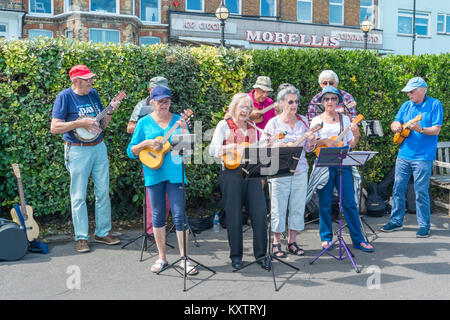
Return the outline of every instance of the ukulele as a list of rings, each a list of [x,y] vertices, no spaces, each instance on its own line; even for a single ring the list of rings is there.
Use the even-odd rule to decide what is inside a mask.
[[[343,141],[343,139],[350,129],[351,126],[350,125],[339,134],[339,136],[334,136],[329,139],[339,142],[338,143],[338,147],[342,147],[343,145],[342,139]],[[359,114],[352,122],[351,124],[355,125],[359,123],[364,117],[363,115]],[[324,146],[317,147],[314,151],[315,152],[318,157],[319,155],[321,147],[322,148],[330,147],[328,145],[324,145]]]
[[[222,156],[222,160],[223,162],[225,167],[231,170],[238,168],[241,163],[243,154],[242,155],[242,151],[238,151],[237,147],[234,149],[230,150],[223,154]],[[275,136],[270,138],[272,142],[283,139],[285,137],[285,133],[280,133]],[[257,145],[258,145],[259,141],[256,142],[250,145],[248,142],[244,142],[239,145],[245,148],[246,147],[253,147]]]
[[[304,136],[303,136],[294,142],[291,142],[287,143],[287,146],[290,147],[295,147],[301,144],[306,138],[305,134]],[[323,121],[312,128],[311,131],[314,133],[322,129],[323,127]]]
[[[38,238],[39,234],[39,227],[33,217],[33,210],[31,206],[25,204],[25,200],[21,177],[20,169],[18,164],[12,164],[12,168],[15,175],[17,179],[20,199],[21,205],[20,209],[25,223],[25,227],[28,241],[33,241]],[[13,221],[19,225],[23,225],[22,224],[18,215],[18,214],[14,208],[12,208],[10,213]]]
[[[82,127],[80,127],[73,130],[75,137],[79,140],[83,142],[89,142],[93,141],[98,138],[102,130],[98,131],[90,131]],[[98,125],[100,122],[112,108],[113,107],[109,104],[105,109],[96,116],[94,117],[89,115],[85,115],[81,116],[77,119],[88,118],[95,119]],[[120,91],[111,101],[111,102],[116,101],[121,101],[126,97],[126,93],[122,91]]]
[[[170,145],[169,139],[178,127],[180,125],[176,124],[166,133],[164,137],[160,136],[154,139],[158,139],[163,147],[159,150],[155,150],[151,148],[147,148],[143,150],[139,153],[139,158],[142,163],[148,167],[152,169],[159,169],[162,165],[164,160],[164,156],[169,152],[171,148],[171,143]],[[193,115],[193,111],[188,108],[183,113],[180,118],[186,121]]]
[[[404,139],[408,137],[410,133],[411,129],[410,128],[412,125],[416,123],[422,119],[422,115],[419,115],[414,118],[410,120],[406,123],[402,125],[403,128],[401,132],[399,133],[395,133],[393,140],[394,143],[399,144],[399,145],[403,143]]]
[[[259,108],[254,107],[253,111],[260,111],[261,113],[257,115],[253,114],[254,113],[250,114],[249,119],[256,123],[261,123],[263,120],[263,115],[267,112],[274,108],[275,108],[275,103],[274,103],[270,105],[261,110],[257,109]]]

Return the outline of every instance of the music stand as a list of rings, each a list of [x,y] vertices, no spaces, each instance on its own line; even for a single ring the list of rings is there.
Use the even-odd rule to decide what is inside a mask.
[[[206,269],[215,274],[216,272],[212,269],[202,264],[191,258],[186,254],[187,250],[186,231],[187,231],[186,224],[187,219],[186,210],[186,199],[185,176],[185,163],[184,159],[191,155],[194,149],[195,139],[195,135],[190,134],[186,134],[182,135],[173,136],[172,141],[172,150],[178,153],[181,157],[181,164],[182,186],[181,186],[183,198],[182,200],[183,206],[183,256],[178,259],[173,263],[164,268],[156,273],[158,275],[162,272],[170,268],[174,268],[178,272],[181,274],[181,272],[175,268],[180,266],[178,266],[179,261],[184,261],[183,275],[184,285],[183,291],[186,291],[187,265],[187,261],[189,260],[195,263],[194,269],[200,266]]]
[[[364,152],[362,151],[349,153],[349,146],[343,147],[331,148],[321,148],[316,165],[318,167],[338,167],[339,179],[339,228],[337,238],[326,248],[319,253],[310,264],[312,264],[325,253],[326,253],[339,261],[349,258],[357,273],[361,273],[352,257],[354,257],[348,246],[342,236],[342,184],[342,170],[344,166],[362,166],[376,153],[372,152]],[[339,242],[339,256],[337,257],[327,251],[337,242]],[[344,256],[343,248],[348,256]]]
[[[302,153],[303,147],[283,147],[281,148],[245,148],[244,151],[243,163],[241,167],[246,180],[247,179],[265,179],[269,186],[269,199],[271,199],[272,193],[272,184],[270,180],[271,179],[280,177],[291,176],[295,173],[298,162]],[[271,208],[268,208],[269,216],[268,215],[269,225],[267,251],[265,256],[261,257],[250,263],[245,265],[240,268],[232,271],[237,272],[255,263],[257,263],[265,259],[269,262],[269,268],[272,272],[273,280],[276,292],[280,289],[277,287],[274,270],[273,259],[274,259],[298,271],[298,268],[284,261],[273,255],[270,249],[271,239],[272,241],[271,216]],[[273,163],[272,161],[275,157],[278,163]]]

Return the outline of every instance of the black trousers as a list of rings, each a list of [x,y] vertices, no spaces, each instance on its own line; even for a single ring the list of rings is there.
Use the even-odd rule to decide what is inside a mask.
[[[251,220],[253,232],[253,251],[256,259],[265,256],[267,248],[267,211],[266,202],[261,182],[261,179],[244,179],[240,168],[233,170],[226,169],[221,171],[219,183],[222,195],[222,200],[226,215],[225,221],[227,227],[228,239],[230,247],[230,257],[232,261],[236,259],[242,259],[243,253],[242,211],[242,208],[244,204]]]

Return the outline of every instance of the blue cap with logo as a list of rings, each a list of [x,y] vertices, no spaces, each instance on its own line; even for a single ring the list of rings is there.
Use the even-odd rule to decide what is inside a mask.
[[[417,88],[422,87],[427,88],[427,84],[426,84],[425,80],[420,77],[415,77],[411,79],[410,79],[407,84],[401,91],[404,92],[409,92]]]
[[[339,102],[340,103],[344,102],[343,101],[343,98],[341,93],[340,92],[336,87],[332,86],[328,86],[324,87],[319,97],[318,96],[318,100],[321,104],[323,96],[328,93],[334,94],[338,96]]]
[[[158,86],[151,90],[151,100],[154,100],[159,101],[165,98],[171,98],[171,93],[169,88],[162,86]]]

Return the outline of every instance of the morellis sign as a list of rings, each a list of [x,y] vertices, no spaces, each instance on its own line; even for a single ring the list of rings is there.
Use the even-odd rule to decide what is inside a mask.
[[[280,32],[264,31],[246,30],[245,40],[251,43],[277,44],[282,45],[300,46],[313,47],[336,48],[340,48],[340,42],[338,37],[334,36],[327,36],[323,35],[321,36],[313,34],[291,33]]]

